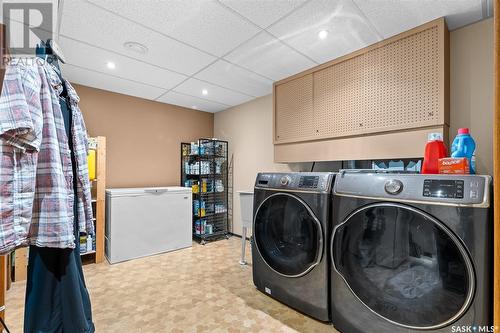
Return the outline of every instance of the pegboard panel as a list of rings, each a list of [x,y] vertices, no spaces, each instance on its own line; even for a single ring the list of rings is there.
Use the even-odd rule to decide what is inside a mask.
[[[444,69],[440,51],[440,34],[438,25],[429,28],[407,36],[338,63],[314,73],[315,128],[317,137],[339,137],[398,130],[403,130],[444,124],[444,107],[441,97],[443,86],[440,82],[441,74]]]
[[[313,75],[311,74],[295,79],[275,87],[275,141],[280,141],[309,138],[313,136],[315,132],[313,114],[314,114],[313,101]]]
[[[365,117],[364,113],[365,99],[361,93],[364,89],[365,83],[363,79],[364,75],[364,58],[358,56],[318,72],[314,73],[314,82],[315,120],[316,135],[321,136],[328,135],[332,137],[357,134],[359,133]]]

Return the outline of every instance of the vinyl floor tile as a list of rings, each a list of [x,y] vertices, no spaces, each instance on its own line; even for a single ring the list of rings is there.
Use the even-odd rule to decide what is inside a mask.
[[[228,240],[222,240],[202,246],[196,243],[190,248],[113,265],[107,263],[85,265],[84,269],[87,285],[91,295],[96,332],[112,333],[137,332],[177,332],[181,333],[216,332],[236,333],[241,332],[279,332],[336,333],[333,327],[303,315],[278,302],[256,290],[252,281],[251,259],[246,267],[238,264],[240,253],[241,239],[233,237]],[[25,282],[12,283],[12,288],[7,292],[6,311],[7,323],[12,333],[21,333],[24,307]]]

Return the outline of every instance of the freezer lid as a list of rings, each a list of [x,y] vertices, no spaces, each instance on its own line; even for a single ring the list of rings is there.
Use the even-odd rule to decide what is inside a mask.
[[[173,187],[156,187],[134,188],[124,188],[106,189],[106,195],[110,197],[136,196],[149,195],[159,195],[167,193],[181,193],[186,194],[192,192],[192,189],[188,187],[177,187],[171,186]]]

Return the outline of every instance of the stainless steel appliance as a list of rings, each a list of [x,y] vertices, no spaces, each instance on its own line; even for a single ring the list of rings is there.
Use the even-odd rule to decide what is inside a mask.
[[[252,254],[253,279],[258,290],[318,320],[329,321],[330,317],[329,304],[329,265],[327,249],[327,238],[330,232],[330,211],[332,182],[334,178],[334,173],[261,173],[257,176],[254,192],[254,208]]]
[[[333,194],[333,229],[330,243],[332,256],[331,281],[332,322],[338,330],[345,333],[416,332],[424,330],[431,332],[449,332],[466,327],[478,331],[480,326],[484,331],[491,322],[491,310],[492,228],[490,201],[490,176],[397,174],[358,170],[354,171],[341,171],[336,178]]]

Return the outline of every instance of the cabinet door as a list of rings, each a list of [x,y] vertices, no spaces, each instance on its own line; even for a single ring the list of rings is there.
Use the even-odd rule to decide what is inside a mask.
[[[324,69],[314,73],[314,91],[315,123],[317,137],[336,137],[361,134],[363,130],[366,109],[363,103],[366,100],[363,94],[365,83],[363,79],[364,69],[364,62],[362,57],[356,57]]]
[[[274,115],[275,119],[275,143],[281,143],[299,141],[312,138],[315,132],[314,123],[313,90],[313,76],[310,74],[275,86],[275,111]]]

